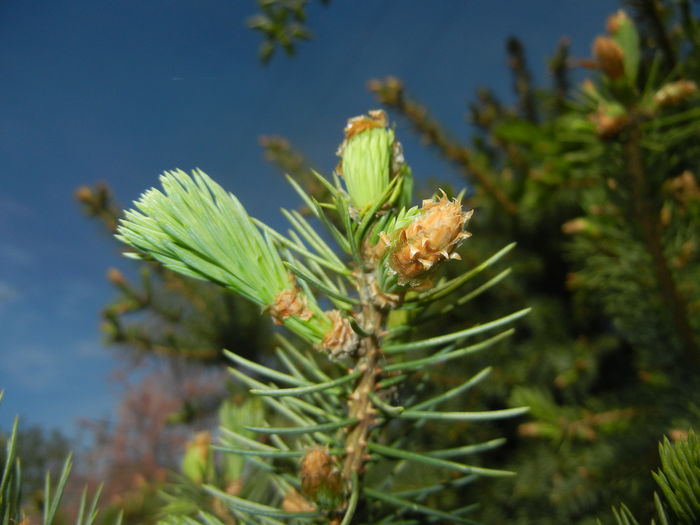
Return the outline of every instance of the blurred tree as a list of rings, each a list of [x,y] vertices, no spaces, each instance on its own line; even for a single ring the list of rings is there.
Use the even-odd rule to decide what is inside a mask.
[[[480,233],[469,246],[476,260],[508,238],[519,242],[514,279],[471,308],[453,309],[454,318],[482,313],[487,318],[491,307],[516,299],[535,307],[527,320],[529,333],[499,361],[500,384],[483,400],[487,405],[503,398],[517,385],[510,401],[531,406],[534,419],[512,430],[510,446],[499,458],[519,473],[513,492],[497,486],[482,495],[484,520],[493,523],[590,523],[622,498],[647,518],[653,510],[649,472],[656,463],[655,445],[662,434],[697,425],[700,414],[698,379],[700,328],[700,196],[696,169],[700,162],[700,111],[697,94],[700,34],[688,2],[651,1],[630,2],[637,25],[621,11],[609,17],[606,35],[595,39],[592,59],[574,60],[568,56],[568,43],[563,41],[550,64],[555,85],[538,91],[531,85],[522,44],[510,38],[507,49],[514,80],[515,104],[509,107],[484,88],[470,107],[469,120],[478,129],[471,145],[459,143],[411,96],[396,77],[368,84],[380,102],[406,119],[436,152],[454,163],[473,187],[474,227]],[[567,71],[576,64],[597,71],[572,95]]]
[[[313,36],[305,24],[306,20],[306,11],[309,0],[257,0],[261,12],[248,18],[248,27],[261,33],[264,39],[259,48],[259,56],[262,63],[266,64],[270,61],[278,47],[284,50],[288,56],[292,56],[296,51],[296,47],[299,42],[308,40]],[[321,4],[328,4],[331,0],[319,0]]]
[[[60,472],[66,457],[71,449],[71,441],[57,429],[46,429],[36,426],[31,426],[25,429],[19,428],[17,432],[17,455],[23,458],[22,469],[23,473],[22,480],[22,492],[34,503],[38,506],[42,503],[42,491],[44,487],[44,480],[46,472],[51,472],[52,476],[57,476]],[[5,463],[7,455],[6,450],[10,434],[3,431],[0,435],[0,460]]]

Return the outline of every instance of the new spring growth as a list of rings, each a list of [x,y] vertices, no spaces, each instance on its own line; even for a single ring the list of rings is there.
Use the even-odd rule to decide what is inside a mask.
[[[344,131],[345,137],[336,154],[341,157],[336,171],[343,176],[353,206],[361,212],[376,203],[385,193],[392,177],[399,174],[404,161],[400,143],[395,140],[393,130],[389,129],[385,112],[381,110],[373,110],[367,116],[362,115],[349,119]]]
[[[463,229],[474,211],[463,212],[460,201],[450,199],[443,193],[439,199],[424,200],[419,215],[406,227],[389,236],[383,233],[381,241],[390,249],[387,262],[393,272],[397,274],[399,284],[415,286],[423,284],[431,271],[439,262],[451,259],[460,259],[459,254],[455,251],[462,241],[472,235]]]
[[[168,268],[192,277],[209,280],[223,286],[268,310],[274,318],[308,341],[318,344],[333,327],[333,322],[324,314],[313,297],[303,293],[287,270],[272,242],[255,227],[245,209],[234,195],[227,192],[200,170],[195,170],[191,177],[180,170],[165,173],[160,179],[164,192],[154,189],[147,190],[135,203],[138,210],[128,210],[119,224],[117,238],[164,264]],[[128,257],[143,258],[142,254],[126,253]]]
[[[635,84],[639,62],[639,37],[634,23],[623,10],[619,10],[608,18],[606,26],[609,36],[600,36],[594,41],[593,50],[598,67],[604,72],[607,77],[614,81],[625,77],[631,86]]]

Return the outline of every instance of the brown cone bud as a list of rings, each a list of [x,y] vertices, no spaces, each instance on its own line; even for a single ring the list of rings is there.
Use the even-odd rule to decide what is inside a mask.
[[[607,76],[612,80],[618,80],[624,76],[624,53],[622,49],[612,38],[604,36],[600,36],[595,39],[593,46],[593,54],[596,60],[598,68]]]
[[[332,310],[324,313],[332,321],[333,325],[324,338],[320,345],[322,349],[328,353],[334,358],[341,358],[354,357],[359,346],[359,336],[352,328],[348,320],[343,317],[338,310]]]
[[[75,190],[74,196],[79,202],[86,203],[90,202],[92,200],[93,196],[92,190],[87,186],[81,186]]]
[[[685,206],[692,201],[700,200],[700,187],[692,172],[685,170],[682,174],[667,181],[664,186],[666,190],[670,192],[679,203]]]
[[[352,137],[369,129],[378,128],[384,128],[388,126],[388,119],[385,111],[380,109],[381,110],[370,110],[367,115],[360,115],[349,119],[344,129],[345,141],[349,141]]]
[[[623,23],[624,23],[630,19],[624,11],[620,9],[615,13],[609,16],[606,22],[606,28],[609,34],[614,35],[619,31]]]
[[[628,117],[624,112],[620,113],[614,110],[615,108],[610,109],[601,105],[595,113],[589,115],[589,119],[595,124],[597,134],[600,138],[605,140],[614,138],[624,129],[628,121]]]
[[[575,219],[570,220],[562,224],[561,228],[562,232],[568,235],[572,235],[586,231],[588,223],[585,218],[580,217]]]
[[[305,321],[309,320],[314,315],[308,307],[305,299],[301,291],[295,286],[284,290],[277,294],[274,304],[270,307],[270,313],[277,322],[282,321],[292,316],[296,316]]]
[[[439,201],[425,200],[419,217],[399,233],[395,249],[389,258],[390,267],[398,274],[400,284],[418,285],[425,279],[426,273],[443,260],[461,258],[454,251],[463,240],[471,235],[464,231],[464,226],[473,214],[473,210],[466,212],[462,212],[461,204],[456,200],[450,201],[444,193]]]
[[[294,489],[290,489],[285,495],[282,505],[283,510],[290,513],[305,512],[310,512],[316,510],[314,506],[309,502],[300,494]]]
[[[327,447],[315,447],[307,451],[301,462],[300,469],[301,489],[303,494],[315,502],[322,508],[326,509],[333,508],[341,501],[343,493],[343,485],[341,475],[334,460],[330,455]]]
[[[125,284],[126,280],[124,276],[121,271],[115,268],[109,268],[107,272],[107,277],[110,282],[116,286],[120,286]]]
[[[665,84],[654,96],[654,102],[661,107],[673,106],[681,102],[698,90],[697,85],[695,82],[688,80],[681,80]]]

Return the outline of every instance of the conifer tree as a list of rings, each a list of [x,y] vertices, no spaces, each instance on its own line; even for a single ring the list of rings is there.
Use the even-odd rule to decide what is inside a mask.
[[[533,420],[521,424],[509,435],[512,446],[500,458],[520,473],[511,494],[496,490],[484,493],[484,521],[502,523],[588,523],[623,499],[646,520],[653,510],[649,472],[656,464],[655,444],[663,435],[696,426],[700,415],[697,383],[700,333],[700,254],[698,244],[700,198],[697,169],[700,154],[697,87],[700,33],[688,2],[632,2],[636,22],[622,10],[611,16],[592,45],[592,58],[581,60],[570,58],[565,40],[550,63],[554,85],[537,91],[530,83],[522,45],[514,39],[508,43],[509,63],[513,70],[516,104],[511,108],[485,89],[471,106],[471,121],[480,129],[471,146],[456,142],[407,91],[400,80],[393,78],[369,83],[378,100],[406,119],[439,154],[453,161],[474,188],[470,201],[485,237],[498,246],[506,238],[518,241],[518,256],[512,269],[517,277],[494,289],[490,301],[479,301],[478,311],[489,316],[489,306],[514,298],[526,298],[534,312],[526,319],[527,331],[499,360],[499,381],[483,403],[504,399],[513,385],[512,403],[531,405]],[[574,64],[591,69],[583,84],[572,89],[567,71]],[[468,305],[455,315],[473,316],[476,312]],[[488,246],[474,243],[475,251]]]
[[[698,423],[697,379],[700,314],[698,231],[700,196],[698,181],[698,100],[696,82],[700,76],[700,29],[689,2],[631,2],[629,13],[614,13],[592,46],[592,58],[573,59],[563,39],[551,62],[552,87],[535,89],[531,83],[523,44],[512,38],[507,47],[517,102],[511,107],[484,88],[470,108],[471,121],[479,130],[470,146],[457,142],[408,93],[400,80],[392,78],[369,83],[379,100],[407,120],[436,152],[454,162],[470,184],[469,204],[478,211],[472,220],[479,233],[461,253],[467,263],[475,264],[512,240],[519,242],[512,268],[516,278],[505,279],[508,273],[484,269],[485,285],[475,289],[479,301],[446,301],[417,328],[425,337],[438,336],[441,329],[498,316],[504,303],[528,304],[535,307],[512,345],[489,352],[488,361],[498,363],[493,381],[483,383],[468,399],[488,410],[506,403],[532,406],[532,419],[497,423],[497,430],[508,437],[508,445],[486,455],[489,462],[519,472],[512,489],[501,483],[466,484],[450,492],[483,503],[479,518],[489,523],[594,523],[597,517],[608,523],[611,507],[623,500],[642,523],[656,512],[650,471],[657,465],[656,443],[665,434],[677,437]],[[305,165],[283,141],[267,141],[268,152],[289,171]],[[416,444],[440,441],[445,449],[457,446],[464,428],[456,424],[449,432],[414,434]],[[449,373],[432,373],[433,384],[447,385],[470,369],[451,364]],[[589,68],[588,81],[573,87],[568,72],[573,65]],[[332,188],[314,179],[311,195],[326,200]],[[483,424],[470,428],[473,436],[488,440],[495,430]],[[316,213],[313,199],[307,200],[304,212]],[[342,230],[344,222],[330,216],[329,223]],[[449,276],[454,265],[442,265]],[[402,320],[411,319],[414,313],[406,311]]]

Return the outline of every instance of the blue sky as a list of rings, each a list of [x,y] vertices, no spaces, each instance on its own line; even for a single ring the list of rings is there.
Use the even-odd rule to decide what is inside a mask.
[[[513,34],[525,41],[531,68],[538,81],[547,82],[546,60],[563,34],[571,37],[574,56],[587,56],[592,38],[603,31],[605,17],[619,6],[612,0],[488,0],[334,0],[329,7],[311,4],[308,23],[316,39],[300,46],[297,57],[276,56],[267,68],[256,60],[260,37],[245,28],[245,19],[257,10],[253,0],[34,0],[2,0],[0,8],[0,385],[7,392],[0,413],[0,426],[5,427],[16,412],[26,421],[72,430],[77,418],[109,417],[120,390],[108,377],[118,362],[115,350],[101,346],[98,311],[114,295],[104,276],[108,266],[127,267],[113,242],[80,213],[71,195],[77,186],[106,180],[125,206],[155,182],[163,169],[200,167],[240,198],[252,214],[274,225],[281,225],[278,208],[295,206],[296,200],[275,170],[264,162],[257,140],[259,134],[284,134],[319,167],[330,171],[345,119],[377,106],[365,88],[367,79],[395,75],[457,136],[467,140],[469,129],[464,122],[468,101],[479,86],[490,86],[508,100],[511,81],[505,63],[504,40]],[[401,120],[397,131],[417,176],[456,180],[454,169],[418,143]]]

